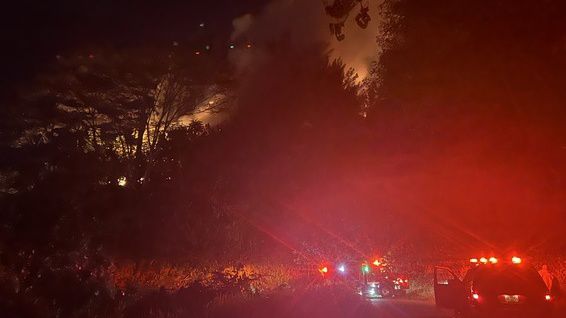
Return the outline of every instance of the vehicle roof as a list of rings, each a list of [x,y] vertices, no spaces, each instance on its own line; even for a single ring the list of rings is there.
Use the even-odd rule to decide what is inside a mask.
[[[536,270],[531,266],[523,264],[518,265],[512,264],[503,263],[501,264],[495,264],[479,265],[475,266],[468,270],[465,280],[472,280],[476,279],[479,275],[483,275],[485,273],[499,273],[510,270],[520,272],[536,272]]]

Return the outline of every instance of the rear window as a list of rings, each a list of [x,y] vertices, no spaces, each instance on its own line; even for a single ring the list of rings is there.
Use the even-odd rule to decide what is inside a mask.
[[[479,270],[475,275],[473,285],[474,289],[483,293],[496,294],[542,294],[546,292],[546,286],[537,272],[531,268],[526,268],[519,266],[506,266],[504,267],[492,267]]]

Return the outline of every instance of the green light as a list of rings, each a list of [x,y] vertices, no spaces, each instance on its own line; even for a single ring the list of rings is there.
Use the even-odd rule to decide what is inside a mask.
[[[365,264],[362,266],[362,271],[366,273],[369,273],[370,270],[369,265]]]

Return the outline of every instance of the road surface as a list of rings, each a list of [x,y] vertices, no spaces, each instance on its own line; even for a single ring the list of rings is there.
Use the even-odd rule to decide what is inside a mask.
[[[376,300],[368,300],[374,307],[370,316],[373,317],[400,318],[404,317],[409,318],[443,318],[454,317],[452,310],[437,309],[433,302],[404,299],[374,299]],[[559,303],[555,308],[553,318],[562,318],[566,317],[566,305],[563,303]]]
[[[257,299],[245,302],[231,303],[227,301],[208,317],[215,318],[287,318],[291,317],[306,318],[454,318],[453,310],[438,309],[432,300],[425,301],[406,298],[388,299],[378,299],[370,300],[364,299],[353,293],[340,293],[327,288],[313,292],[302,293],[298,292]],[[560,305],[552,318],[566,318],[565,306]]]
[[[437,309],[433,302],[428,301],[405,299],[383,299],[367,300],[353,294],[338,296],[322,292],[313,294],[290,294],[284,297],[277,296],[259,301],[231,306],[226,304],[209,317],[216,318],[287,318],[291,317],[304,318],[421,318],[449,318],[454,316],[450,311]]]
[[[373,306],[375,311],[376,317],[407,318],[444,318],[453,317],[452,311],[439,309],[431,302],[417,300],[401,299],[374,299],[369,301]]]

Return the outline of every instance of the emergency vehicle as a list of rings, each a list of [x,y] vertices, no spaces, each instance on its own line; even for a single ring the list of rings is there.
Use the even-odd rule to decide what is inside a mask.
[[[434,274],[434,287],[435,299],[437,306],[445,308],[454,309],[457,317],[538,317],[542,318],[551,316],[556,296],[549,291],[537,271],[520,257],[515,256],[505,259],[493,257],[470,258],[470,267],[461,280],[450,268],[440,267],[435,267]]]
[[[375,259],[372,261],[350,261],[340,262],[333,265],[325,264],[319,267],[319,272],[323,277],[336,279],[354,286],[358,294],[366,298],[383,298],[398,297],[404,295],[409,287],[409,279],[404,275],[400,275],[392,271],[390,266],[382,259]]]

